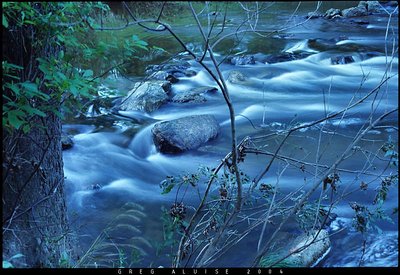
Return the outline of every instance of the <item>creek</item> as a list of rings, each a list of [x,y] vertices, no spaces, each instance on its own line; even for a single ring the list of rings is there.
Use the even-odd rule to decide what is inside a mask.
[[[72,224],[79,228],[81,249],[85,250],[126,202],[134,202],[143,207],[146,214],[136,225],[144,238],[154,246],[163,241],[162,207],[169,209],[175,199],[175,190],[168,194],[162,194],[159,185],[166,177],[195,172],[199,166],[216,167],[220,160],[231,150],[229,113],[222,94],[218,92],[204,95],[208,101],[201,103],[168,103],[149,114],[137,111],[123,111],[124,118],[106,111],[95,115],[88,114],[85,118],[70,118],[63,123],[63,131],[73,136],[74,146],[63,152],[68,207]],[[239,71],[248,79],[242,84],[227,83],[236,114],[237,138],[238,142],[247,136],[260,136],[279,132],[297,124],[307,123],[321,118],[330,113],[344,109],[351,102],[355,102],[377,86],[383,78],[391,57],[384,54],[391,51],[391,43],[384,40],[388,16],[380,14],[367,16],[368,24],[360,24],[337,20],[313,19],[300,26],[266,38],[252,34],[245,35],[233,51],[255,56],[255,64],[238,66],[224,61],[220,68],[226,78],[232,71]],[[328,123],[297,132],[290,138],[281,154],[309,162],[315,162],[318,147],[322,155],[318,163],[330,165],[343,152],[376,107],[373,118],[398,106],[398,59],[396,51],[389,74],[394,76],[383,85],[376,99],[370,98]],[[356,188],[362,180],[369,183],[368,190],[356,192],[335,206],[334,211],[343,223],[351,224],[354,213],[348,203],[354,201],[373,208],[372,200],[381,181],[374,174],[395,172],[398,168],[387,168],[387,162],[374,159],[373,155],[386,141],[398,141],[398,118],[393,114],[382,123],[385,127],[370,131],[358,145],[365,149],[341,164],[340,168],[356,171],[361,170],[373,162],[370,175],[341,172],[339,191]],[[151,128],[158,122],[195,114],[213,114],[220,125],[220,132],[217,138],[197,149],[174,155],[158,153],[152,139]],[[367,248],[364,258],[364,266],[398,266],[398,217],[390,213],[398,204],[398,186],[391,187],[384,206],[392,222],[380,221],[379,226],[383,233],[373,232],[366,234]],[[349,228],[331,236],[331,252],[317,265],[323,267],[358,266],[362,249],[362,235]],[[293,25],[304,20],[306,14],[315,8],[315,3],[307,2],[292,16],[297,5],[278,3],[259,17],[259,28],[273,30],[287,23]],[[144,79],[144,68],[149,64],[157,64],[154,59],[146,60],[142,64],[134,63],[130,76],[110,75],[101,86],[102,95],[106,95],[116,91],[118,95],[126,95],[136,82]],[[216,266],[241,267],[249,266],[256,253],[258,233],[243,240],[239,248],[222,258]],[[180,77],[178,83],[171,85],[173,93],[201,86],[218,87],[205,70],[193,60],[188,59],[192,69],[198,73],[192,77]],[[280,191],[284,193],[295,189],[307,179],[306,190],[311,184],[313,176],[307,176],[296,167],[289,167],[280,179]],[[191,21],[173,28],[197,53],[202,49],[196,24]],[[256,177],[268,162],[269,158],[261,155],[249,155],[240,166],[250,178]],[[142,39],[161,47],[166,47],[169,53],[179,53],[183,50],[165,34],[145,32]],[[166,255],[157,255],[156,248],[142,247],[147,254],[138,266],[169,266],[172,260]],[[271,54],[294,53],[305,53],[304,58],[269,64],[265,62]],[[219,61],[231,50],[234,37],[214,50]],[[261,181],[275,184],[280,166],[276,163]],[[273,152],[277,147],[277,139],[258,140],[257,145]],[[351,56],[355,61],[347,64],[331,64],[331,58],[336,56]],[[184,203],[196,207],[198,203],[198,194],[187,192]],[[241,21],[239,13],[232,12],[227,33]],[[394,16],[391,20],[390,38],[397,34],[398,17]],[[340,8],[351,6],[351,2],[338,4]],[[328,7],[326,3],[320,10],[325,11]],[[321,133],[322,125],[326,131]],[[334,130],[336,135],[329,135]]]

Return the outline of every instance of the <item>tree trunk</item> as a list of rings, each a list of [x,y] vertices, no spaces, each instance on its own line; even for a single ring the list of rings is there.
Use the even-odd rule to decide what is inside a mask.
[[[8,144],[4,143],[3,159],[6,165],[3,177],[8,176],[3,183],[3,259],[6,260],[19,253],[25,256],[17,259],[12,263],[20,263],[16,266],[43,267],[54,267],[59,265],[60,260],[65,253],[70,254],[68,227],[64,194],[64,178],[61,143],[60,139],[61,127],[60,119],[54,115],[49,115],[41,120],[37,119],[36,124],[44,127],[44,129],[37,127],[33,129],[27,135],[11,136],[5,133],[3,137]],[[9,159],[13,163],[6,163]],[[13,161],[11,153],[14,155]]]
[[[2,189],[3,217],[3,261],[10,261],[14,267],[59,267],[62,259],[71,256],[71,239],[69,232],[64,194],[64,179],[61,140],[61,119],[49,111],[46,117],[32,116],[29,122],[31,129],[26,135],[21,129],[14,129],[8,133],[3,126],[3,162],[3,185]],[[9,28],[2,28],[3,54],[3,61],[23,67],[19,75],[21,82],[28,81],[42,80],[44,75],[39,72],[36,57],[49,58],[58,54],[60,47],[54,43],[44,44],[52,33],[39,35],[34,26],[19,26],[14,22],[10,22]],[[38,104],[48,104],[59,111],[61,103],[56,100],[40,101],[31,98],[33,107]],[[52,91],[41,85],[44,93],[50,94]],[[35,46],[37,41],[44,41],[42,46]],[[9,95],[11,91],[3,90],[3,95]],[[20,256],[10,260],[15,254]],[[41,5],[35,4],[37,8]]]

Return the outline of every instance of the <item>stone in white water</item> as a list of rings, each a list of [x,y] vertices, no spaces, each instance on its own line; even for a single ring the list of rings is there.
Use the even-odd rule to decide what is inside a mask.
[[[325,230],[315,230],[307,234],[303,233],[292,241],[290,241],[289,247],[286,247],[286,251],[282,252],[285,249],[283,249],[276,253],[272,253],[263,257],[260,263],[261,267],[309,267],[315,266],[321,260],[329,253],[331,245],[328,232]],[[284,259],[283,258],[289,254],[291,255]]]
[[[328,232],[325,230],[317,231],[319,230],[315,230],[309,235],[304,234],[295,239],[294,244],[295,244],[291,251],[294,251],[300,248],[305,247],[304,249],[297,253],[295,253],[288,257],[287,261],[292,261],[298,264],[299,267],[309,267],[314,265],[324,257],[327,253],[330,248],[330,241]]]

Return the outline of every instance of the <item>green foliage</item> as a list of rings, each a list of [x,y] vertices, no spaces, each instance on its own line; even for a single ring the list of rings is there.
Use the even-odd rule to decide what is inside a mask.
[[[173,207],[168,210],[163,205],[161,209],[162,211],[161,219],[163,226],[163,242],[157,242],[155,246],[156,248],[156,254],[159,255],[164,252],[165,249],[169,249],[166,255],[173,259],[175,256],[175,252],[179,242],[179,240],[182,235],[182,229],[186,227],[187,223],[183,219],[178,216],[174,216],[171,211]]]
[[[2,16],[3,32],[11,32],[21,36],[19,40],[9,41],[10,47],[22,40],[25,48],[24,54],[28,55],[29,63],[14,64],[16,59],[12,54],[4,56],[2,62],[3,74],[2,78],[3,98],[3,126],[10,132],[16,129],[22,129],[25,133],[29,132],[33,125],[31,121],[34,116],[43,117],[52,112],[60,117],[73,109],[81,109],[83,101],[91,100],[96,91],[96,87],[99,82],[99,75],[103,75],[106,69],[98,70],[107,66],[107,70],[111,69],[109,59],[116,60],[132,57],[138,51],[134,49],[147,50],[148,44],[135,35],[122,41],[123,48],[115,42],[111,43],[100,41],[101,37],[96,35],[92,27],[101,27],[96,23],[99,16],[106,16],[110,9],[105,3],[98,2],[2,2],[3,12]],[[89,68],[90,62],[95,60],[103,65],[95,66],[96,70]],[[60,112],[58,105],[63,102],[63,112]],[[116,52],[122,52],[118,58],[114,58]]]
[[[386,200],[389,189],[389,187],[398,183],[398,175],[396,174],[397,175],[392,175],[384,178],[381,182],[377,189],[377,193],[374,199],[373,204],[375,204],[382,205],[384,202]]]
[[[355,202],[350,203],[351,208],[355,211],[355,215],[353,219],[353,226],[357,232],[364,233],[369,232],[367,231],[375,230],[378,234],[382,234],[382,231],[377,224],[378,222],[383,220],[388,222],[393,223],[393,220],[386,213],[382,207],[382,204],[378,205],[378,207],[372,211],[365,206],[359,204]]]
[[[383,153],[384,153],[384,157],[388,157],[390,162],[390,165],[393,165],[394,167],[398,167],[398,152],[396,151],[396,147],[394,143],[391,139],[391,136],[389,136],[389,138],[387,142],[380,148]]]
[[[162,194],[167,194],[171,192],[173,188],[177,185],[179,186],[184,185],[191,185],[192,187],[196,187],[202,172],[200,167],[197,173],[189,173],[179,176],[176,177],[172,176],[167,176],[165,180],[164,180],[160,183],[160,187],[162,190]]]

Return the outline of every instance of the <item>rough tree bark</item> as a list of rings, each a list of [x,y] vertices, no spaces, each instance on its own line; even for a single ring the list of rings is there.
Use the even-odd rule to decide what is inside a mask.
[[[25,134],[20,130],[6,131],[3,126],[2,176],[3,184],[2,188],[3,224],[3,261],[8,260],[17,253],[24,256],[11,260],[14,267],[58,267],[63,256],[70,253],[71,247],[64,194],[64,179],[61,140],[61,119],[49,112],[46,117],[32,117],[30,121],[31,131]],[[3,54],[3,60],[24,68],[20,73],[21,81],[33,81],[37,78],[43,78],[38,69],[36,58],[56,56],[59,51],[59,46],[48,44],[44,47],[36,48],[32,42],[41,39],[45,41],[46,37],[41,37],[33,26],[18,26],[10,22],[10,28],[2,28]],[[56,108],[60,108],[60,102],[46,102]],[[41,88],[41,92],[52,93],[49,89]],[[2,92],[8,96],[7,91]]]
[[[18,266],[39,267],[51,267],[58,266],[64,251],[70,252],[67,220],[63,186],[64,180],[62,155],[60,138],[61,128],[60,119],[54,115],[49,115],[41,121],[37,119],[36,123],[47,129],[34,128],[28,135],[22,135],[18,137],[4,133],[3,140],[3,170],[3,179],[7,174],[7,178],[3,182],[3,259],[7,259],[19,253],[25,256],[18,259]],[[11,144],[6,143],[12,140]]]

